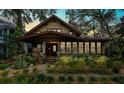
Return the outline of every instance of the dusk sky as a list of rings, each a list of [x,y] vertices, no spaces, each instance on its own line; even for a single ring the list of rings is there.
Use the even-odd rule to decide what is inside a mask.
[[[66,12],[65,14],[66,9],[58,9],[56,14],[54,15],[56,15],[65,21],[68,22],[68,19],[66,17]],[[116,10],[116,13],[117,21],[120,21],[120,19],[123,15],[124,17],[124,11],[120,10]],[[38,24],[39,24],[39,21],[37,20],[32,23],[26,26],[26,31],[28,31],[32,28]]]

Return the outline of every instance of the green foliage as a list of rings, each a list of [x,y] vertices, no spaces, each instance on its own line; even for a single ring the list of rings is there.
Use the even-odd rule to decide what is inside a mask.
[[[101,83],[105,83],[103,84],[107,83],[108,79],[108,77],[101,77],[100,79]]]
[[[93,82],[97,80],[98,80],[98,78],[94,76],[90,76],[89,80]]]
[[[0,64],[0,69],[5,69],[9,67],[9,64]]]
[[[29,64],[35,64],[36,62],[35,58],[32,56],[29,55],[25,56],[25,61]]]
[[[97,58],[96,61],[96,65],[101,66],[99,67],[106,66],[108,58],[105,56],[101,56]]]
[[[112,66],[113,72],[118,73],[119,73],[120,68],[122,64],[122,62],[118,61],[113,61]]]
[[[18,83],[26,84],[28,81],[28,75],[26,74],[17,74],[19,75],[15,76],[15,80],[14,83],[20,84]]]
[[[46,78],[46,82],[49,83],[53,83],[55,81],[54,76],[50,75],[47,75]]]
[[[110,58],[111,56],[111,60],[115,60],[113,61],[119,60],[123,62],[124,62],[124,39],[122,38],[117,38],[109,42],[108,46],[106,48],[107,53],[106,53]]]
[[[35,66],[32,71],[34,73],[38,72],[37,68]]]
[[[83,66],[81,67],[85,66],[86,63],[85,62],[83,58],[81,58],[70,56],[63,56],[59,58],[55,64],[56,66],[61,65],[68,65],[74,67],[79,66]]]
[[[66,77],[64,75],[60,75],[58,78],[59,81],[61,82],[65,82],[66,81]]]
[[[9,78],[5,77],[6,78],[0,78],[0,84],[10,84],[14,83],[14,79],[13,78]]]
[[[6,36],[5,44],[8,50],[8,54],[7,54],[9,58],[16,56],[17,54],[24,53],[24,49],[23,51],[24,47],[23,49],[23,43],[19,41],[17,41],[17,37],[22,35],[23,33],[19,31],[18,32],[18,28],[17,26],[14,30],[13,28],[14,32],[14,33],[7,35]]]
[[[24,68],[28,66],[28,63],[25,61],[23,56],[20,55],[16,57],[15,64],[17,69],[19,69]]]
[[[26,69],[23,69],[23,73],[26,74],[28,74],[29,71],[28,68],[24,68]]]
[[[38,74],[36,74],[36,77],[35,77],[37,81],[36,83],[42,83],[46,82],[46,75],[42,73]]]
[[[94,73],[104,75],[109,75],[113,74],[112,69],[104,68],[92,68],[92,73]]]
[[[67,80],[72,82],[73,80],[74,82],[74,79],[72,75],[68,75],[67,78]]]
[[[84,82],[85,80],[86,79],[82,76],[78,76],[77,79],[79,82]]]
[[[123,84],[124,82],[124,76],[115,76],[111,78],[113,79],[112,80],[118,83]]]
[[[15,58],[15,65],[17,69],[25,68],[29,66],[31,64],[35,64],[36,62],[34,57],[33,56],[25,55],[27,54],[21,55],[23,54],[19,55]]]
[[[6,70],[2,72],[1,75],[3,77],[7,77],[10,71]]]

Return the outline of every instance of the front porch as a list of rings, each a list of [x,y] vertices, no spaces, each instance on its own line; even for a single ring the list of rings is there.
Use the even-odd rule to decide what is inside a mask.
[[[21,41],[27,42],[25,46],[29,46],[27,48],[25,47],[26,52],[31,52],[33,48],[38,48],[44,57],[50,57],[52,56],[57,57],[61,55],[76,54],[84,53],[93,54],[105,54],[105,50],[106,44],[108,41],[108,39],[96,38],[83,38],[72,35],[64,34],[65,33],[52,32],[49,31],[45,32],[41,32],[43,33],[27,36],[20,38]]]

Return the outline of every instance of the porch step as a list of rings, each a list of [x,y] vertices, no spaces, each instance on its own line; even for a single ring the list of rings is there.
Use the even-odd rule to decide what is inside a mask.
[[[44,64],[47,63],[51,64],[55,62],[56,61],[56,57],[46,57],[44,60],[43,64],[44,62]]]

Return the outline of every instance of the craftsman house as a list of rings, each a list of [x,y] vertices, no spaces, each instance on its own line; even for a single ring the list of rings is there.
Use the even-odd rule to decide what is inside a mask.
[[[54,15],[53,15],[48,18],[32,29],[23,36],[18,39],[24,42],[29,46],[27,48],[25,45],[25,49],[27,53],[28,52],[33,48],[36,47],[40,49],[42,53],[45,57],[56,56],[56,57],[63,54],[67,54],[82,53],[88,53],[92,54],[94,53],[99,54],[104,54],[105,52],[106,41],[107,43],[108,41],[108,39],[104,38],[100,38],[82,37],[81,32],[77,29],[75,28],[71,25],[65,22],[56,16]]]

